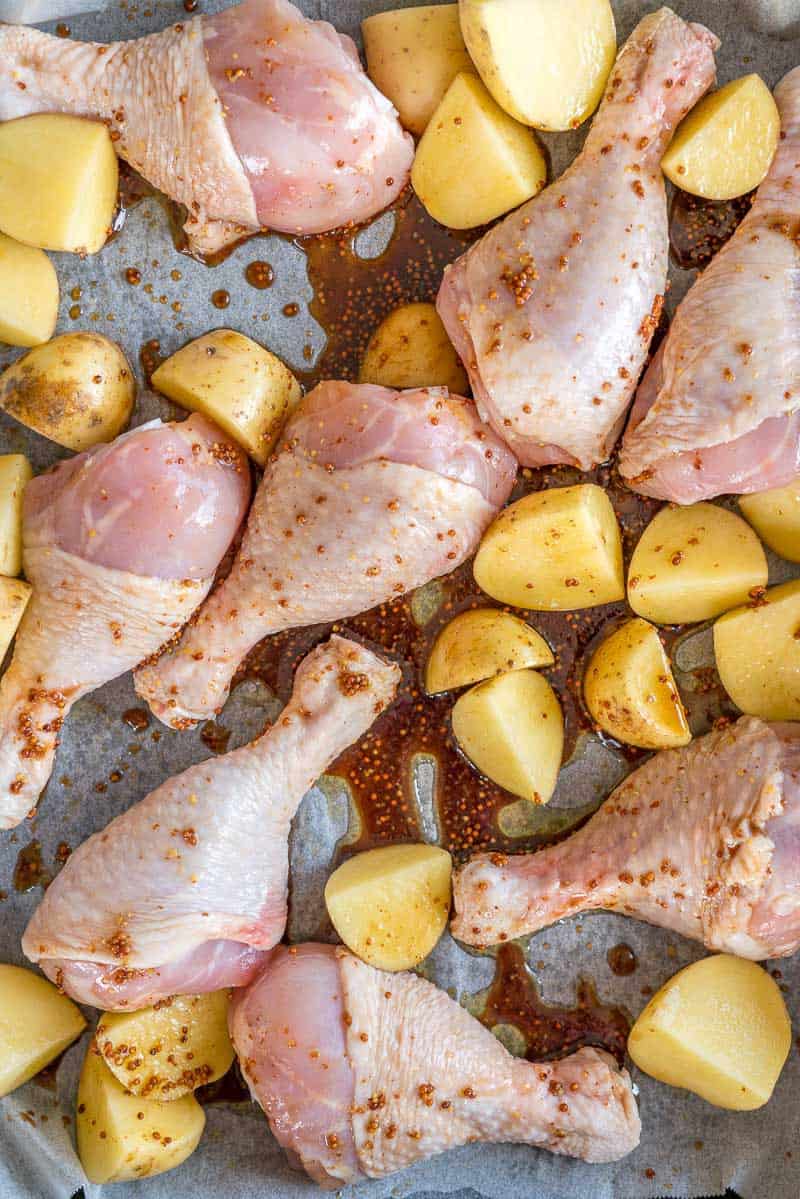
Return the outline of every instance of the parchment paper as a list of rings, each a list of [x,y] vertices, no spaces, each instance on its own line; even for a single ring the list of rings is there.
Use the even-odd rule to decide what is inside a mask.
[[[770,1105],[758,1112],[738,1115],[717,1110],[690,1094],[673,1090],[635,1072],[643,1121],[642,1147],[614,1166],[590,1166],[520,1146],[468,1147],[358,1190],[365,1198],[473,1190],[490,1199],[640,1199],[665,1195],[700,1196],[735,1188],[745,1198],[795,1199],[800,1191],[800,1151],[796,1147],[800,1110],[800,1057],[794,1048]],[[318,354],[325,337],[304,308],[311,295],[302,251],[281,239],[263,238],[240,247],[224,264],[212,270],[175,253],[160,204],[147,200],[130,214],[122,234],[93,259],[55,254],[62,292],[59,329],[97,329],[120,341],[134,363],[147,338],[158,338],[165,353],[213,327],[228,325],[251,335],[295,366],[304,365],[303,346]],[[43,863],[53,870],[59,843],[75,846],[169,776],[209,755],[197,732],[174,733],[155,724],[139,735],[122,724],[122,711],[138,705],[129,676],[80,701],[66,723],[53,777],[35,820],[0,840],[0,960],[23,962],[18,939],[42,891],[17,894],[11,883],[17,854],[34,837],[41,842]],[[533,938],[528,949],[546,1000],[572,1003],[579,975],[592,977],[603,1001],[626,1006],[634,1017],[646,1003],[646,994],[704,951],[685,940],[620,917],[597,914],[570,920]],[[86,1198],[196,1199],[312,1196],[317,1188],[287,1167],[257,1106],[210,1106],[206,1133],[198,1151],[179,1170],[148,1181],[103,1188],[86,1185]],[[85,1183],[72,1143],[75,1084],[86,1038],[63,1059],[53,1092],[34,1081],[0,1102],[0,1199],[63,1199]],[[800,60],[800,0],[675,0],[680,14],[707,23],[724,40],[718,59],[721,81],[756,70],[772,85]],[[348,800],[341,784],[327,780],[308,795],[295,822],[292,841],[293,903],[290,937],[314,935],[321,913],[321,890],[334,846],[348,828]],[[105,11],[70,19],[73,36],[105,40],[155,31],[186,15],[180,4],[124,0]],[[566,766],[553,804],[578,805],[599,788],[605,794],[627,769],[623,758],[595,742],[585,746],[585,759]],[[446,935],[424,968],[430,977],[462,999],[488,985],[494,961],[462,952]],[[274,697],[250,682],[237,690],[223,713],[233,747],[253,736],[276,710]],[[302,0],[301,8],[355,34],[361,17],[399,0]],[[0,416],[1,452],[25,451],[39,471],[65,452]],[[690,704],[691,669],[709,660],[711,638],[701,630],[677,650],[678,679]],[[606,965],[606,950],[627,941],[640,961],[633,976],[617,978]],[[243,281],[244,267],[256,258],[269,260],[276,272],[272,290],[256,291]],[[800,960],[772,963],[781,973],[793,1018],[799,1019]],[[555,172],[562,170],[581,141],[581,134],[548,137]],[[620,40],[655,2],[615,2]],[[135,421],[179,414],[167,403],[143,391]],[[418,779],[422,828],[434,829],[429,779]],[[689,277],[673,269],[670,306],[681,296]],[[232,299],[224,313],[210,306],[211,292],[226,288]],[[123,281],[127,267],[140,269],[143,283],[135,289]],[[377,243],[391,232],[391,218],[381,220],[372,235]],[[281,311],[288,302],[301,303],[300,314],[290,319]],[[772,582],[787,576],[786,564],[773,564]],[[219,0],[202,0],[204,12],[223,7]],[[1,348],[0,367],[18,353]]]

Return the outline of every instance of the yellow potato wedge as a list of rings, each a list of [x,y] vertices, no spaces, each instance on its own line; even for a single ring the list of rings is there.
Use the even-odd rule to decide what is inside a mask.
[[[59,286],[55,269],[45,253],[40,249],[20,243],[0,232],[0,340],[14,346],[30,347],[46,342],[53,334],[57,321],[59,301]]]
[[[727,955],[717,955],[692,963],[669,980],[650,1001],[631,1029],[627,1048],[637,1067],[668,1085],[690,1090],[718,1107],[741,1111],[759,1108],[769,1100],[791,1047],[791,1024],[779,987],[764,969],[754,962]]]
[[[19,575],[22,567],[22,507],[25,489],[32,476],[32,469],[26,457],[21,454],[0,455],[0,575],[11,577]]]
[[[29,584],[20,579],[0,577],[0,662],[2,661],[13,639],[33,590]]]
[[[241,445],[257,463],[264,466],[290,408],[300,399],[300,385],[290,370],[274,355],[246,336],[229,329],[217,329],[189,343],[162,363],[152,375],[152,386],[186,409],[201,413],[217,423],[221,429]]]
[[[128,1093],[105,1064],[93,1040],[84,1059],[77,1095],[77,1145],[79,1158],[89,1181],[99,1183],[125,1181],[154,1176],[181,1165],[197,1147],[205,1125],[204,1111],[192,1094],[168,1103]]]
[[[473,67],[461,34],[457,3],[414,7],[380,12],[364,19],[361,27],[369,76],[383,94],[392,101],[405,128],[417,136],[421,135],[450,84],[458,73]]]
[[[718,673],[726,691],[742,712],[770,721],[800,720],[800,579],[767,589],[760,599],[723,615],[714,625],[714,648]]]
[[[407,844],[379,848],[355,855],[338,867],[328,880],[324,893],[327,909],[337,933],[345,945],[365,961],[380,969],[391,971],[407,970],[417,966],[433,949],[445,928],[450,908],[452,862],[447,851],[427,844]]]
[[[741,196],[759,186],[770,167],[777,145],[780,132],[780,118],[776,103],[764,81],[755,73],[733,81],[700,100],[678,127],[662,159],[662,171],[675,185],[692,194],[713,200],[722,201]]]
[[[648,525],[634,550],[628,574],[628,600],[634,611],[643,618],[658,624],[678,624],[704,621],[740,604],[767,584],[768,570],[764,551],[754,532],[742,518],[718,506],[705,502],[685,507],[668,507],[661,510]]]
[[[86,1026],[86,1022],[77,1006],[44,977],[30,970],[9,964],[0,964],[0,1096],[6,1095],[29,1080],[52,1061],[80,1036]]]
[[[526,668],[546,667],[553,664],[554,658],[550,647],[538,632],[518,617],[494,608],[480,608],[460,613],[444,627],[435,640],[426,666],[425,687],[428,694],[435,694],[467,686],[505,672]]]
[[[433,303],[413,303],[397,308],[387,316],[372,335],[360,367],[359,382],[401,389],[428,387],[447,387],[452,394],[466,394],[468,384],[466,373],[449,339]]]
[[[609,0],[569,0],[568,4],[547,0],[459,0],[462,33],[473,62],[497,103],[517,121],[549,131],[574,129],[590,116],[600,100],[617,51],[614,15]]]
[[[128,1091],[136,1095],[172,1101],[222,1077],[232,1065],[234,1054],[227,1028],[229,993],[224,990],[195,996],[178,996],[160,1002],[156,1006],[132,1012],[102,1013],[96,1032],[96,1043],[108,1067]]]
[[[587,667],[583,683],[585,701],[592,718],[599,727],[620,742],[646,749],[666,748],[686,745],[692,739],[686,716],[672,673],[669,660],[655,628],[641,618],[633,618],[611,633],[594,652]]]
[[[418,146],[412,170],[412,185],[422,203],[435,220],[451,228],[466,229],[484,224],[506,213],[538,193],[546,182],[547,166],[544,155],[532,132],[512,119],[495,101],[477,75],[463,72],[456,76],[432,117]]]
[[[117,200],[118,164],[108,127],[100,122],[70,115],[53,113],[31,115],[0,124],[0,230],[21,242],[44,249],[92,254],[102,247],[110,233]]]
[[[785,559],[800,563],[800,478],[783,487],[739,497],[739,507],[742,513],[768,547]]]
[[[506,673],[475,686],[458,699],[452,710],[452,729],[459,746],[481,773],[511,793],[538,804],[547,804],[555,789],[563,753],[563,719],[558,700],[548,682],[534,670],[527,669]]]
[[[616,516],[605,490],[592,483],[533,492],[506,508],[491,525],[481,541],[474,563],[474,578],[483,591],[499,602],[530,610],[572,610],[613,602],[625,597],[621,538]]]

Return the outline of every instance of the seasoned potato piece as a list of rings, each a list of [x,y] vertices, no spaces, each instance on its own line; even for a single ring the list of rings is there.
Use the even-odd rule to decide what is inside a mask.
[[[224,1075],[231,1066],[234,1055],[227,1028],[228,990],[194,996],[176,996],[153,1007],[131,1012],[103,1013],[97,1028],[96,1041],[105,1062],[125,1088],[136,1095],[166,1100],[174,1100]]]
[[[59,299],[58,279],[53,265],[42,250],[22,244],[0,233],[0,340],[11,345],[29,347],[43,343],[52,336],[57,322]]]
[[[44,249],[92,254],[103,246],[110,232],[117,200],[118,163],[108,128],[100,122],[65,114],[35,114],[0,124],[0,229],[18,241]]]
[[[457,4],[441,4],[379,12],[365,19],[361,25],[369,77],[397,108],[402,124],[415,135],[421,135],[450,84],[458,73],[473,68],[461,34]]]
[[[452,394],[465,394],[468,384],[466,373],[449,339],[433,303],[412,303],[398,308],[389,314],[372,335],[360,367],[359,382],[375,384],[398,389],[439,386],[447,387]]]
[[[77,1006],[46,979],[30,970],[8,964],[0,964],[0,1096],[4,1096],[26,1082],[63,1052],[84,1030],[86,1022]]]
[[[356,855],[339,866],[329,878],[325,890],[326,905],[335,929],[345,945],[365,961],[383,970],[398,971],[414,968],[431,952],[445,928],[450,908],[451,886],[451,857],[445,850],[426,844],[407,844],[379,848]]]
[[[134,375],[120,347],[100,334],[85,332],[63,334],[31,350],[12,364],[0,377],[0,407],[22,423],[51,440],[77,453],[103,442],[110,441],[125,429],[130,419],[135,396]]]
[[[88,1179],[95,1183],[126,1181],[160,1174],[179,1165],[188,1158],[197,1146],[205,1125],[205,1113],[192,1094],[167,1102],[129,1094],[106,1066],[96,1044],[93,1040],[84,1059],[77,1095],[77,1145],[79,1158]]]
[[[740,497],[738,502],[741,511],[766,545],[776,553],[789,561],[800,562],[800,477],[787,486]]]
[[[152,383],[155,388],[183,407],[200,412],[214,421],[246,450],[255,461],[264,466],[290,408],[300,399],[300,385],[289,369],[274,355],[246,336],[229,329],[217,329],[189,343],[162,363],[153,374]]]
[[[422,203],[435,220],[451,228],[466,229],[484,224],[513,209],[539,192],[546,182],[547,169],[545,157],[532,132],[514,120],[497,105],[479,78],[469,73],[460,73],[453,81],[431,119],[419,144],[412,169],[412,184]]]
[[[763,1106],[770,1098],[791,1047],[791,1024],[779,987],[762,967],[753,962],[727,955],[717,955],[693,963],[671,978],[648,1003],[631,1030],[627,1047],[635,1064],[651,1076],[670,1085],[690,1090],[716,1106],[734,1110],[750,1110]]]
[[[754,602],[723,615],[714,625],[714,646],[717,668],[725,690],[744,713],[775,721],[800,719],[800,579],[770,588]]]
[[[574,129],[596,109],[616,55],[616,30],[610,0],[570,0],[566,4],[549,0],[459,0],[461,27],[468,50],[485,84],[500,106],[518,121],[550,131]]]
[[[15,576],[20,573],[22,565],[22,505],[25,488],[33,473],[30,464],[25,456],[21,454],[0,455],[0,576]]]
[[[628,600],[635,612],[646,619],[661,624],[681,624],[707,620],[745,601],[767,583],[768,570],[764,551],[752,529],[737,515],[710,503],[698,503],[687,507],[670,507],[662,509],[647,526],[633,553],[628,574]]]
[[[0,662],[4,658],[19,625],[32,592],[30,585],[20,579],[0,577]]]
[[[777,146],[780,130],[780,118],[776,104],[767,86],[757,74],[751,74],[731,82],[701,100],[678,127],[662,160],[662,171],[673,183],[691,194],[721,202],[742,195],[759,186],[768,171]]]
[[[483,774],[513,794],[540,804],[547,803],[555,789],[563,751],[563,719],[558,700],[548,682],[534,670],[526,669],[504,674],[477,685],[458,699],[452,711],[453,732],[463,752]]]
[[[625,593],[620,531],[611,502],[603,489],[593,483],[545,490],[527,495],[503,511],[485,533],[474,562],[474,578],[482,589],[496,600],[530,610],[573,610],[621,600]]]
[[[681,746],[691,741],[691,734],[667,656],[656,629],[642,619],[634,618],[614,631],[596,649],[589,662],[583,682],[585,700],[593,720],[606,732],[621,742],[642,748],[653,749]]]
[[[518,617],[494,608],[480,608],[461,613],[448,623],[438,635],[431,650],[426,669],[425,688],[430,695],[470,685],[501,673],[523,668],[549,666],[555,661],[552,652],[542,636]]]

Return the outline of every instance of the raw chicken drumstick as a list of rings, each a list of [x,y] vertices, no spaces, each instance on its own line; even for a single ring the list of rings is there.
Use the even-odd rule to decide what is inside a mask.
[[[524,1143],[593,1162],[615,1161],[634,1149],[640,1140],[640,1121],[627,1071],[618,1069],[609,1054],[587,1047],[562,1060],[534,1063],[512,1057],[487,1028],[431,983],[411,973],[390,974],[370,967],[342,948],[309,943],[295,948],[279,947],[262,975],[234,998],[229,1016],[230,1033],[246,1080],[282,1147],[320,1184],[330,1189],[367,1177],[379,1178],[450,1148],[476,1141]]]
[[[23,512],[23,565],[34,591],[18,631],[12,660],[0,683],[0,828],[15,827],[35,804],[50,775],[63,721],[76,700],[136,666],[172,639],[209,591],[216,569],[243,519],[251,492],[247,457],[211,422],[195,414],[183,423],[146,425],[62,463],[27,486]]]
[[[324,22],[307,20],[289,0],[250,0],[216,15],[187,19],[155,35],[107,45],[66,41],[23,26],[0,26],[0,120],[48,110],[100,117],[113,129],[119,154],[155,186],[189,210],[185,228],[193,250],[208,254],[261,227],[297,234],[315,233],[372,217],[395,199],[407,181],[413,155],[413,140],[400,127],[394,108],[364,74],[353,42]]]
[[[289,825],[306,791],[333,760],[364,733],[393,698],[400,670],[354,642],[335,637],[309,654],[297,670],[292,698],[272,728],[248,745],[195,766],[168,781],[81,845],[49,888],[23,936],[23,951],[75,999],[105,1009],[138,1009],[171,994],[202,992],[247,983],[284,933],[287,911]]]
[[[757,960],[789,955],[800,947],[800,875],[796,867],[800,833],[800,724],[769,724],[744,716],[735,725],[710,733],[685,748],[659,752],[623,782],[584,827],[556,846],[526,855],[482,854],[472,859],[458,874],[454,886],[454,935],[472,945],[490,945],[537,931],[564,917],[595,909],[606,909],[648,921],[704,943],[707,948]]]
[[[800,66],[788,74],[774,91],[782,122],[782,137],[770,170],[748,215],[679,305],[668,334],[642,382],[621,448],[619,467],[630,486],[647,495],[686,504],[728,493],[745,493],[785,485],[800,472],[800,148]]]
[[[675,125],[714,82],[716,38],[700,25],[687,24],[666,7],[642,19],[618,57],[604,98],[581,153],[561,178],[493,229],[446,271],[436,306],[467,369],[479,410],[525,466],[568,463],[587,469],[607,458],[617,438],[658,321],[667,279],[668,233],[665,188],[659,162]]]
[[[264,636],[284,629],[347,618],[397,596],[455,568],[475,550],[482,533],[507,498],[515,477],[516,463],[511,454],[479,420],[472,403],[438,388],[399,393],[375,386],[328,382],[309,392],[286,427],[279,452],[269,464],[253,504],[242,546],[229,577],[214,593],[175,648],[136,674],[136,689],[160,719],[177,728],[208,717],[224,705],[235,670],[250,648]]]

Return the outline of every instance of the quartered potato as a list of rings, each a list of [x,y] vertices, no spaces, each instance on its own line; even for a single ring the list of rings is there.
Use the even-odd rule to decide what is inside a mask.
[[[100,122],[70,115],[53,113],[31,115],[0,124],[0,230],[19,241],[44,249],[92,254],[102,247],[110,233],[117,200],[118,162],[108,128]]]
[[[547,804],[555,789],[563,751],[563,719],[558,700],[548,682],[534,670],[527,669],[504,674],[477,685],[458,699],[452,711],[452,729],[459,746],[481,773],[513,794],[538,804]]]
[[[0,1096],[6,1095],[29,1080],[52,1061],[80,1036],[87,1023],[77,1006],[46,979],[33,971],[9,964],[0,964]]]
[[[51,440],[77,453],[103,442],[111,441],[127,427],[136,395],[133,372],[119,346],[102,335],[87,331],[63,334],[31,350],[12,364],[0,377],[0,407],[22,423]]]
[[[600,728],[622,743],[648,749],[656,749],[687,745],[691,738],[685,712],[671,670],[670,663],[656,629],[641,618],[628,621],[608,636],[593,653],[586,670],[583,684],[585,701],[593,719]]]
[[[461,33],[457,4],[441,4],[379,12],[365,19],[361,27],[369,76],[380,90],[397,108],[402,125],[416,135],[421,135],[450,84],[458,73],[473,67]]]
[[[497,104],[479,78],[471,73],[462,72],[456,76],[432,117],[418,146],[412,170],[412,185],[422,203],[435,220],[453,229],[466,229],[484,224],[506,213],[538,193],[546,182],[547,166],[543,152],[531,131],[514,120]]]
[[[59,286],[55,269],[45,253],[40,249],[20,243],[0,232],[0,340],[14,346],[30,347],[46,342],[53,334],[57,320],[59,301]]]
[[[504,510],[485,533],[474,562],[474,577],[479,586],[494,599],[521,608],[536,610],[572,610],[613,602],[625,597],[621,538],[616,516],[605,490],[594,484],[580,484],[572,487],[554,488],[529,494]]]
[[[32,592],[31,586],[22,580],[17,578],[0,577],[0,662],[4,658],[19,625]]]
[[[451,857],[445,850],[426,844],[407,844],[379,848],[355,855],[339,866],[329,878],[325,890],[326,905],[336,931],[345,945],[365,961],[380,969],[391,971],[407,970],[416,966],[431,952],[445,928],[449,914],[451,893]]]
[[[195,996],[178,996],[159,1002],[156,1006],[132,1012],[103,1013],[96,1031],[97,1045],[107,1065],[126,1089],[137,1095],[166,1100],[174,1100],[223,1076],[231,1066],[234,1055],[227,1028],[229,991],[224,990]]]
[[[718,673],[727,693],[743,712],[769,721],[800,720],[800,580],[793,581],[770,588],[756,600],[721,617],[714,625],[714,648]]]
[[[744,602],[767,584],[768,570],[764,551],[754,531],[737,515],[710,503],[698,503],[687,507],[668,507],[661,510],[648,525],[634,550],[628,574],[628,600],[635,612],[647,620],[660,624],[677,624],[704,621]]]
[[[464,687],[505,672],[532,667],[545,667],[554,664],[553,654],[544,638],[520,618],[497,609],[481,608],[461,613],[448,623],[438,635],[431,650],[426,669],[425,688],[429,695]]]
[[[742,1111],[762,1107],[769,1099],[791,1048],[791,1024],[780,989],[766,971],[754,962],[727,955],[719,955],[700,960],[680,971],[657,992],[636,1021],[629,1035],[628,1049],[635,1064],[649,1075],[672,1086],[690,1090],[718,1107]]]
[[[700,100],[678,127],[662,160],[662,170],[671,181],[685,191],[708,199],[722,201],[740,196],[758,187],[767,173],[776,149],[780,132],[780,115],[771,93],[759,75],[751,74],[733,81]]]
[[[800,477],[786,486],[754,494],[739,497],[739,508],[765,544],[776,553],[789,561],[800,562]]]
[[[229,329],[219,329],[206,334],[184,346],[159,366],[152,376],[152,385],[172,400],[191,411],[199,412],[216,422],[220,428],[242,446],[257,463],[264,466],[290,408],[300,399],[300,385],[290,370],[274,355],[246,336]]]
[[[397,308],[384,319],[370,339],[359,371],[359,382],[401,389],[428,387],[447,387],[452,394],[465,394],[468,384],[466,373],[449,339],[433,303],[412,303]]]
[[[20,573],[22,566],[22,506],[25,488],[32,476],[32,469],[26,457],[21,454],[0,455],[0,576],[15,576]]]
[[[569,0],[564,4],[553,0],[460,0],[459,9],[463,36],[471,56],[486,86],[503,109],[518,121],[546,130],[568,130],[579,126],[597,107],[616,55],[617,45],[613,12],[609,0]]]

